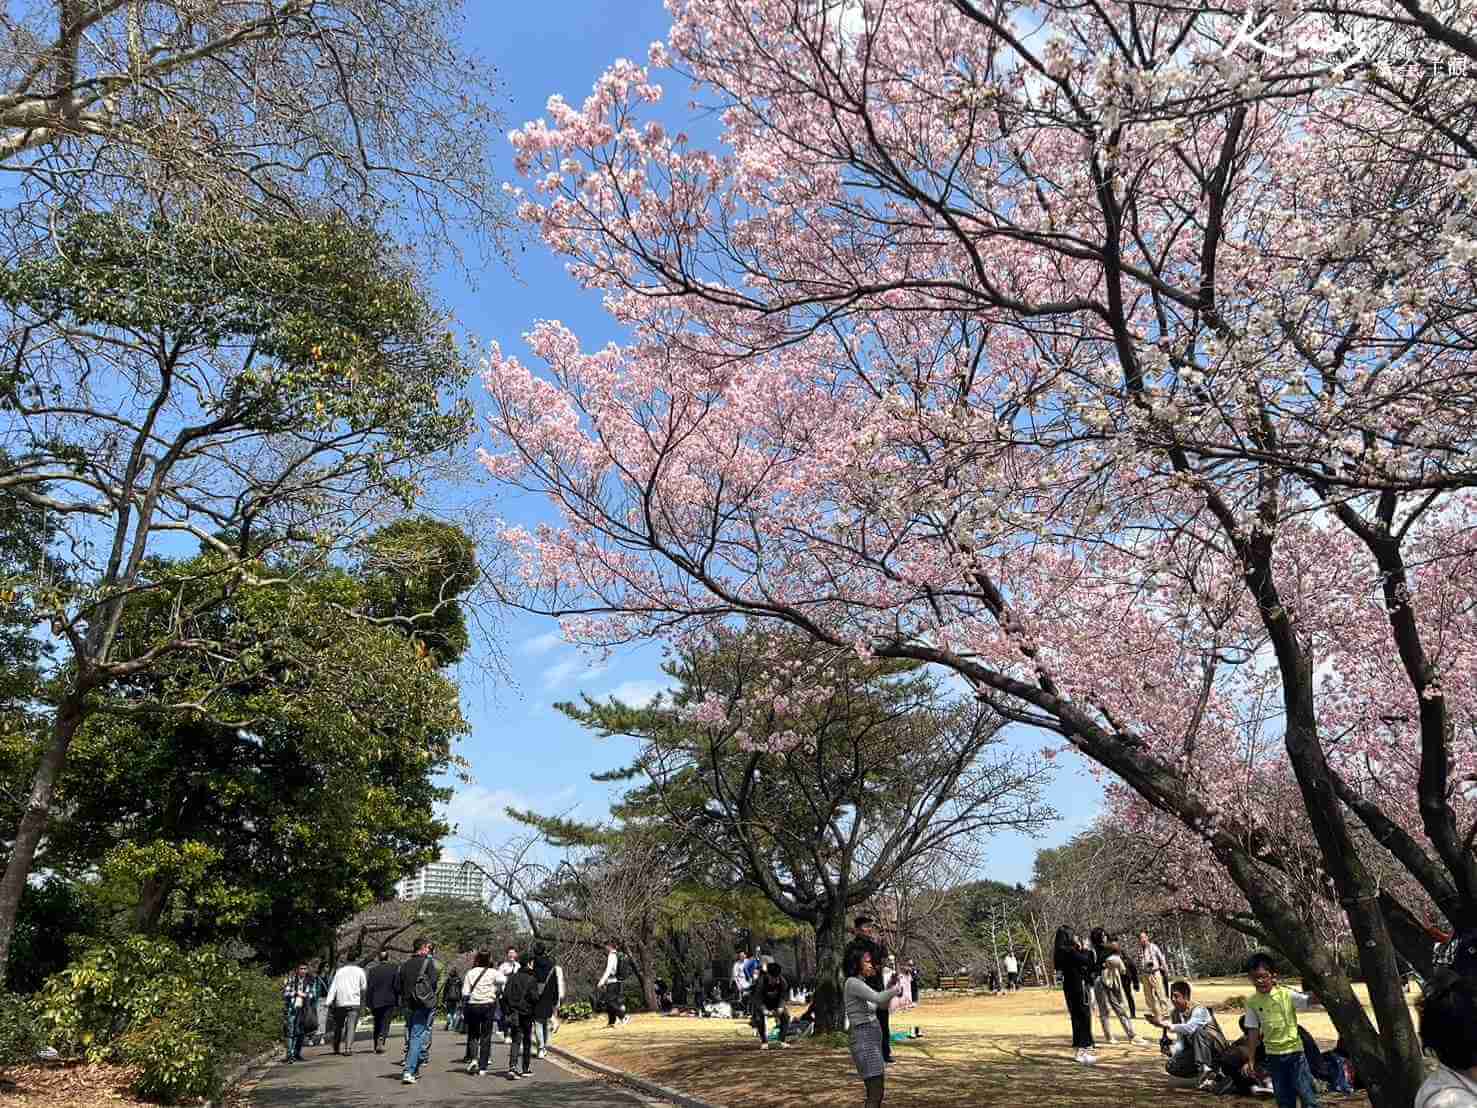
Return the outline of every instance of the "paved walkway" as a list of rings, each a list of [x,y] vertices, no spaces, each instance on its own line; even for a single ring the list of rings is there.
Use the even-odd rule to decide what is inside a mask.
[[[419,1082],[412,1086],[401,1085],[399,1061],[404,1039],[397,1025],[384,1054],[374,1054],[369,1029],[362,1029],[353,1056],[335,1056],[329,1046],[304,1048],[304,1062],[289,1065],[275,1062],[266,1070],[249,1096],[252,1108],[378,1108],[385,1105],[448,1108],[466,1108],[489,1104],[503,1108],[633,1108],[646,1103],[600,1080],[569,1072],[551,1058],[532,1061],[534,1077],[508,1081],[505,1071],[479,1076],[468,1075],[455,1061],[463,1056],[465,1036],[436,1029],[432,1059],[422,1065]],[[493,1042],[492,1064],[505,1064],[508,1046]]]

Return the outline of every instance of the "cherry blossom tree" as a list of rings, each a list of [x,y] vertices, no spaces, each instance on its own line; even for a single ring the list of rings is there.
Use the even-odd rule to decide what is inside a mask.
[[[1129,0],[1090,5],[932,0],[856,3],[673,1],[674,28],[645,66],[617,61],[579,108],[559,99],[512,138],[530,189],[521,212],[630,331],[630,341],[590,353],[558,322],[538,322],[527,337],[541,373],[494,345],[484,375],[493,400],[487,468],[503,481],[546,494],[559,519],[534,531],[510,527],[530,607],[561,616],[568,633],[591,644],[678,633],[738,616],[781,621],[824,645],[951,668],[997,711],[1078,751],[1123,783],[1128,810],[1189,832],[1259,925],[1322,997],[1380,1107],[1411,1104],[1423,1068],[1394,956],[1429,959],[1421,915],[1477,926],[1477,769],[1472,440],[1477,174],[1473,103],[1477,16],[1454,1],[1381,0],[1257,9],[1237,0],[1190,8]],[[723,123],[720,149],[704,150],[642,115],[663,94],[651,69],[675,68]],[[1345,916],[1374,1017],[1301,905],[1310,887]]]

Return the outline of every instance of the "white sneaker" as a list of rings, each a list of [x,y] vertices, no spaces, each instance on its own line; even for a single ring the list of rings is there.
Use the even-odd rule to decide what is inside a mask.
[[[783,1048],[787,1049],[791,1048],[791,1043],[782,1040],[779,1045]]]
[[[1147,1040],[1141,1036],[1136,1036],[1131,1040],[1134,1045],[1146,1046],[1149,1045],[1148,1040]]]
[[[478,1064],[475,1060],[468,1062],[466,1069],[467,1074],[475,1074],[479,1068]]]
[[[542,1059],[546,1057],[547,1052],[546,1048],[541,1047],[537,1052],[536,1057]]]
[[[1098,1057],[1094,1050],[1086,1050],[1084,1053],[1084,1060],[1086,1064],[1094,1064],[1098,1061]]]
[[[760,1043],[759,1048],[762,1051],[766,1051],[770,1048],[768,1042]]]
[[[407,1085],[414,1085],[417,1081],[417,1076],[408,1072],[402,1073],[401,1083]]]

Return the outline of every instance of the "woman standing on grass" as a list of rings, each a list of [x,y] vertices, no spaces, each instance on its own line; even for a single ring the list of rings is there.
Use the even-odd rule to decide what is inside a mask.
[[[864,1080],[866,1091],[865,1108],[879,1108],[883,1101],[885,1064],[882,1046],[882,1033],[876,1012],[878,1005],[888,1005],[893,997],[900,995],[902,987],[897,983],[879,991],[872,989],[865,980],[875,974],[871,952],[862,947],[850,951],[846,967],[847,978],[844,985],[845,1008],[850,1031],[850,1050],[859,1075]]]
[[[1095,954],[1063,924],[1057,931],[1054,943],[1054,963],[1056,971],[1062,974],[1064,995],[1070,1017],[1075,1058],[1080,1064],[1091,1065],[1097,1061],[1093,1040],[1088,992],[1096,963]]]

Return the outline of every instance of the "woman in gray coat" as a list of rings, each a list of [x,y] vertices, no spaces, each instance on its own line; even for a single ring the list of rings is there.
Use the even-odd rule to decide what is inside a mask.
[[[882,1046],[882,1030],[877,1018],[877,1009],[888,1004],[895,997],[901,995],[901,985],[897,983],[879,991],[871,988],[865,980],[876,972],[870,951],[864,948],[855,948],[851,953],[846,967],[847,977],[843,990],[850,1035],[850,1050],[859,1075],[864,1080],[866,1091],[865,1108],[880,1108],[883,1099],[885,1063]]]

